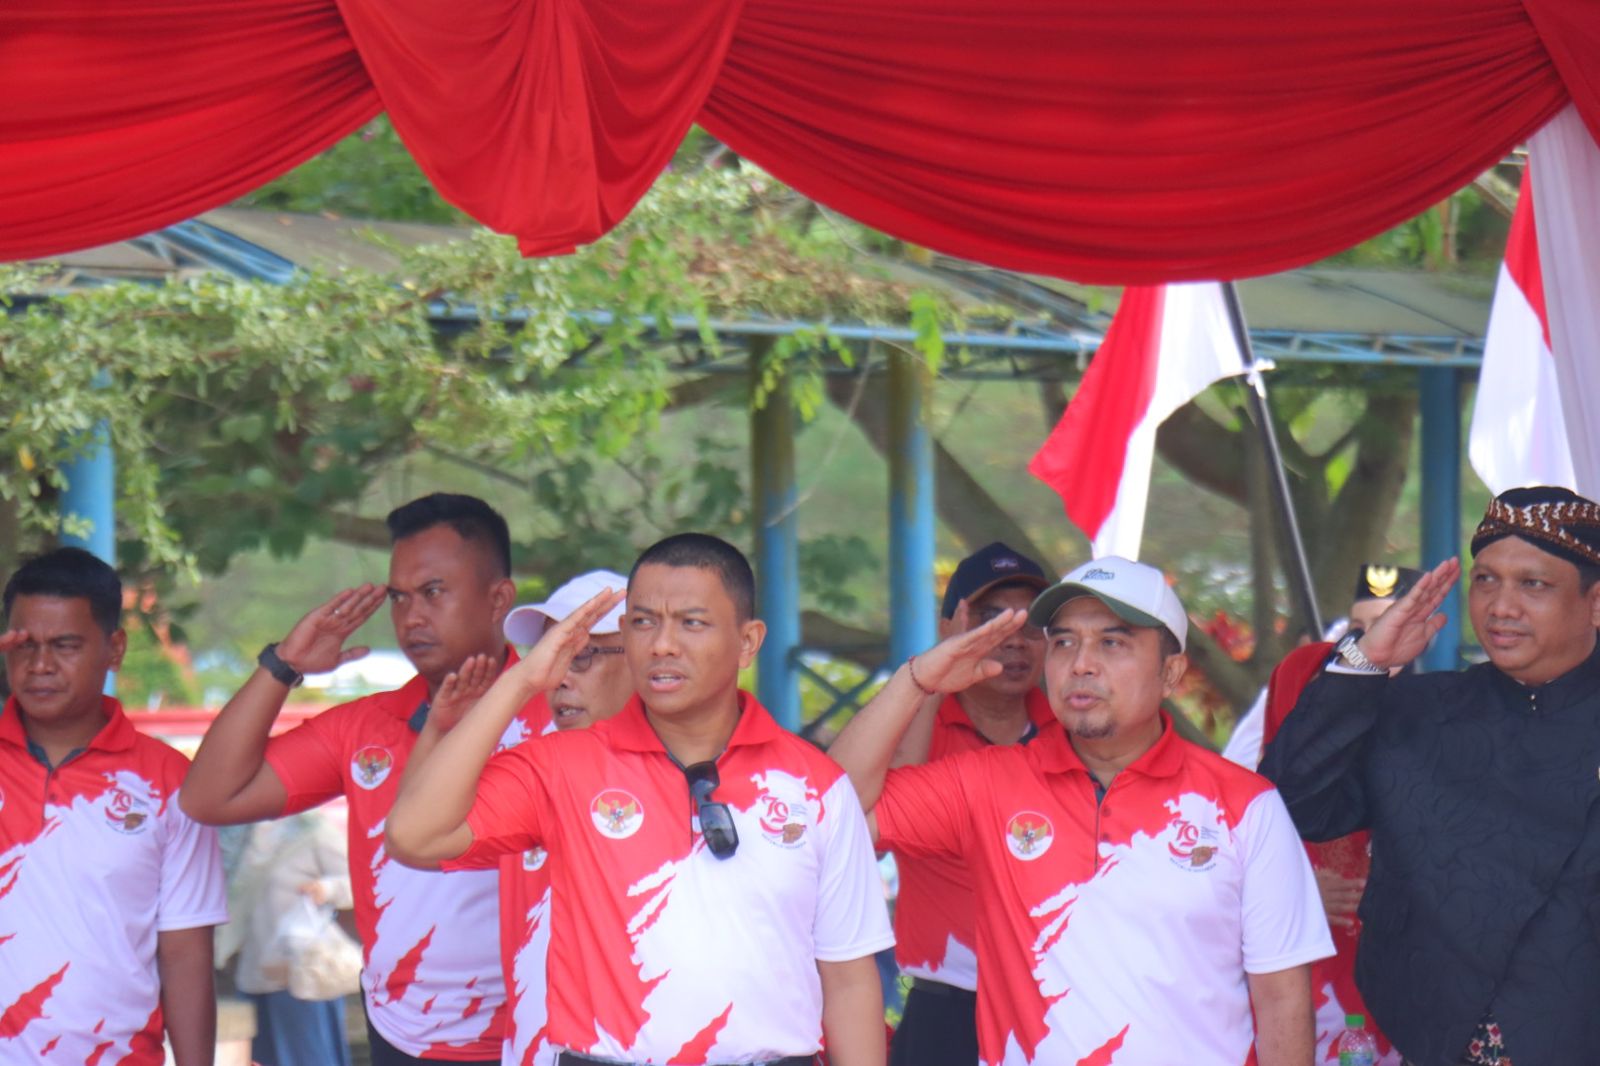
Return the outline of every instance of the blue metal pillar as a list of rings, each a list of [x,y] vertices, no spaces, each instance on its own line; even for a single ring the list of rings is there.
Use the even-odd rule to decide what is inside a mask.
[[[83,451],[63,466],[62,474],[66,484],[60,503],[63,544],[88,550],[112,566],[116,567],[115,490],[115,470],[108,429],[104,423],[98,423],[92,431]],[[103,688],[106,695],[115,695],[116,672],[108,672]],[[90,526],[85,536],[68,530],[84,522]]]
[[[780,724],[794,732],[801,727],[801,707],[796,659],[801,641],[798,528],[795,464],[795,415],[786,377],[767,394],[763,406],[751,412],[752,476],[756,506],[754,514],[758,598],[757,613],[768,629],[757,659],[757,696]],[[752,372],[759,381],[761,363],[760,352],[751,352]]]
[[[60,503],[63,543],[88,550],[114,567],[116,546],[114,508],[115,472],[108,431],[103,422],[93,430],[83,452],[62,467],[62,474],[67,484]],[[85,521],[91,526],[85,536],[69,530]]]
[[[937,607],[934,595],[935,532],[933,446],[925,422],[925,408],[931,384],[926,365],[917,356],[896,349],[889,357],[888,385],[890,506],[890,660],[895,665],[935,644]]]
[[[1457,371],[1451,367],[1423,368],[1419,374],[1421,422],[1421,516],[1422,566],[1429,569],[1461,552],[1461,477],[1462,443],[1460,383]],[[1451,671],[1458,667],[1462,634],[1462,605],[1458,587],[1452,590],[1440,609],[1447,615],[1447,623],[1421,658],[1420,668],[1427,671]]]

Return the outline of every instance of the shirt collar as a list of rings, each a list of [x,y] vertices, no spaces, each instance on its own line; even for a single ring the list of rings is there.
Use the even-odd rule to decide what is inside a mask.
[[[107,721],[81,750],[96,750],[108,752],[125,751],[133,747],[137,733],[119,701],[112,697],[102,696],[102,709]],[[21,720],[21,714],[16,697],[11,695],[0,710],[0,742],[9,743],[25,749],[29,748],[29,740]]]
[[[641,697],[635,693],[617,715],[594,726],[593,730],[604,730],[611,747],[627,751],[667,753],[665,746],[650,725]],[[737,747],[761,745],[788,734],[750,692],[738,690],[740,717],[725,749],[730,751]]]
[[[1535,696],[1541,710],[1547,712],[1556,711],[1593,697],[1600,689],[1600,639],[1586,659],[1564,674],[1542,685],[1532,686],[1522,684],[1490,664],[1500,681],[1503,691],[1513,699],[1526,700]]]
[[[390,698],[387,702],[388,710],[397,717],[406,720],[409,728],[414,732],[420,732],[426,722],[431,703],[426,680],[419,674],[413,676],[404,686],[389,693]],[[505,657],[502,674],[520,659],[515,649],[508,643],[505,647]]]
[[[1178,775],[1184,763],[1184,741],[1177,734],[1168,712],[1163,708],[1159,712],[1163,728],[1158,740],[1121,772],[1135,773],[1149,778],[1168,778]],[[1040,736],[1029,745],[1029,749],[1038,752],[1039,766],[1047,772],[1061,773],[1080,772],[1089,776],[1089,771],[1072,745],[1065,728],[1041,730]]]

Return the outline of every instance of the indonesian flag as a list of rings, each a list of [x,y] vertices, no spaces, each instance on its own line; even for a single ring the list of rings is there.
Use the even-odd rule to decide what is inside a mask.
[[[1091,539],[1094,558],[1110,555],[1138,559],[1158,426],[1175,411],[1219,379],[1245,373],[1247,369],[1233,334],[1220,283],[1208,282],[1127,288],[1110,328],[1061,420],[1031,462],[1028,469],[1062,496],[1068,518]]]
[[[1545,297],[1534,212],[1533,182],[1525,180],[1514,214],[1491,310],[1469,438],[1470,464],[1494,494],[1524,485],[1555,485],[1576,488],[1573,463],[1566,430]]]

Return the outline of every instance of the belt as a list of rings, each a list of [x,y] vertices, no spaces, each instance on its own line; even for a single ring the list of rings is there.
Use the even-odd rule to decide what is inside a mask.
[[[917,977],[912,979],[912,990],[934,996],[952,998],[975,999],[976,995],[975,991],[929,979]]]
[[[593,1058],[570,1051],[561,1051],[556,1061],[558,1066],[640,1066],[640,1064]],[[811,1056],[794,1056],[744,1065],[747,1066],[816,1066],[817,1056]]]

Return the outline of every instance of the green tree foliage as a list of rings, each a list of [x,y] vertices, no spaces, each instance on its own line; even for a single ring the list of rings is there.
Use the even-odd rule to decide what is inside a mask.
[[[118,464],[119,556],[125,570],[139,577],[222,571],[238,552],[261,548],[292,557],[314,536],[382,545],[382,528],[359,504],[384,466],[421,452],[481,472],[549,519],[525,538],[520,555],[556,572],[595,554],[626,559],[643,540],[686,524],[727,530],[746,520],[738,461],[714,435],[697,436],[689,456],[664,453],[652,436],[669,401],[675,315],[701,323],[697,344],[718,355],[711,317],[751,313],[874,321],[904,321],[911,290],[855,267],[830,227],[798,228],[784,214],[789,194],[758,171],[726,165],[669,174],[612,236],[574,256],[524,260],[511,240],[476,230],[465,240],[397,252],[403,265],[393,274],[310,272],[283,286],[210,276],[158,285],[116,284],[15,303],[0,321],[0,379],[10,411],[0,429],[0,543],[11,558],[54,537],[61,465],[82,448],[91,426],[107,427]],[[820,396],[811,349],[833,347],[821,332],[784,348],[813,407]],[[47,287],[48,271],[11,268],[0,280],[0,293],[37,293]],[[812,552],[823,560],[849,557],[827,541]]]
[[[448,224],[466,224],[471,220],[443,200],[417,165],[385,116],[379,116],[357,133],[239,201],[238,206],[347,217]]]
[[[721,358],[712,319],[753,316],[909,325],[917,352],[935,371],[961,363],[967,353],[945,350],[941,331],[985,315],[1003,327],[1010,312],[986,308],[958,313],[944,291],[892,280],[871,264],[902,258],[925,267],[927,254],[824,212],[695,132],[661,182],[612,236],[570,257],[525,261],[510,240],[481,232],[436,248],[396,249],[402,265],[392,274],[310,272],[285,287],[215,278],[72,291],[0,316],[0,565],[54,537],[61,467],[97,422],[108,426],[119,463],[119,541],[123,567],[141,580],[224,571],[239,553],[261,549],[292,558],[314,539],[383,547],[388,540],[369,503],[382,472],[427,463],[473,477],[498,504],[519,513],[517,556],[532,589],[549,576],[617,562],[660,533],[692,525],[747,539],[746,419],[785,374],[800,418],[841,416],[881,452],[888,442],[882,390],[876,380],[823,374],[826,366],[851,366],[864,354],[821,328],[783,337],[763,349],[756,374],[675,373],[686,354]],[[1358,383],[1327,373],[1276,388],[1280,425],[1325,607],[1340,596],[1351,560],[1379,553],[1410,465],[1414,399],[1403,374]],[[1182,480],[1179,524],[1195,522],[1197,496],[1207,496],[1206,519],[1248,532],[1219,549],[1213,537],[1179,533],[1164,562],[1190,575],[1200,602],[1242,608],[1268,634],[1286,603],[1254,447],[1232,386],[1221,386],[1163,430],[1161,450]],[[276,209],[426,222],[462,221],[430,188],[382,119],[245,201]],[[1001,537],[1061,570],[1081,548],[1050,503],[1047,532],[974,460],[970,425],[936,443],[940,516],[956,554]],[[806,536],[802,571],[810,604],[861,624],[863,600],[881,599],[881,552],[848,524]],[[1443,254],[1446,216],[1419,219],[1350,253],[1349,263],[1413,263]],[[1208,663],[1230,700],[1245,701],[1291,633],[1262,640],[1250,662],[1233,665],[1214,647]],[[873,632],[808,613],[808,632],[844,643],[870,645]],[[1498,224],[1465,201],[1455,210],[1467,252],[1495,243],[1472,235]],[[993,444],[1016,467],[1040,435],[1008,423]],[[4,267],[0,293],[40,293],[48,272]],[[1032,410],[1056,418],[1068,394],[1046,384]],[[667,342],[675,315],[699,323],[692,343]],[[1164,491],[1158,484],[1151,520],[1159,523]],[[674,432],[660,433],[664,414],[676,411]]]

